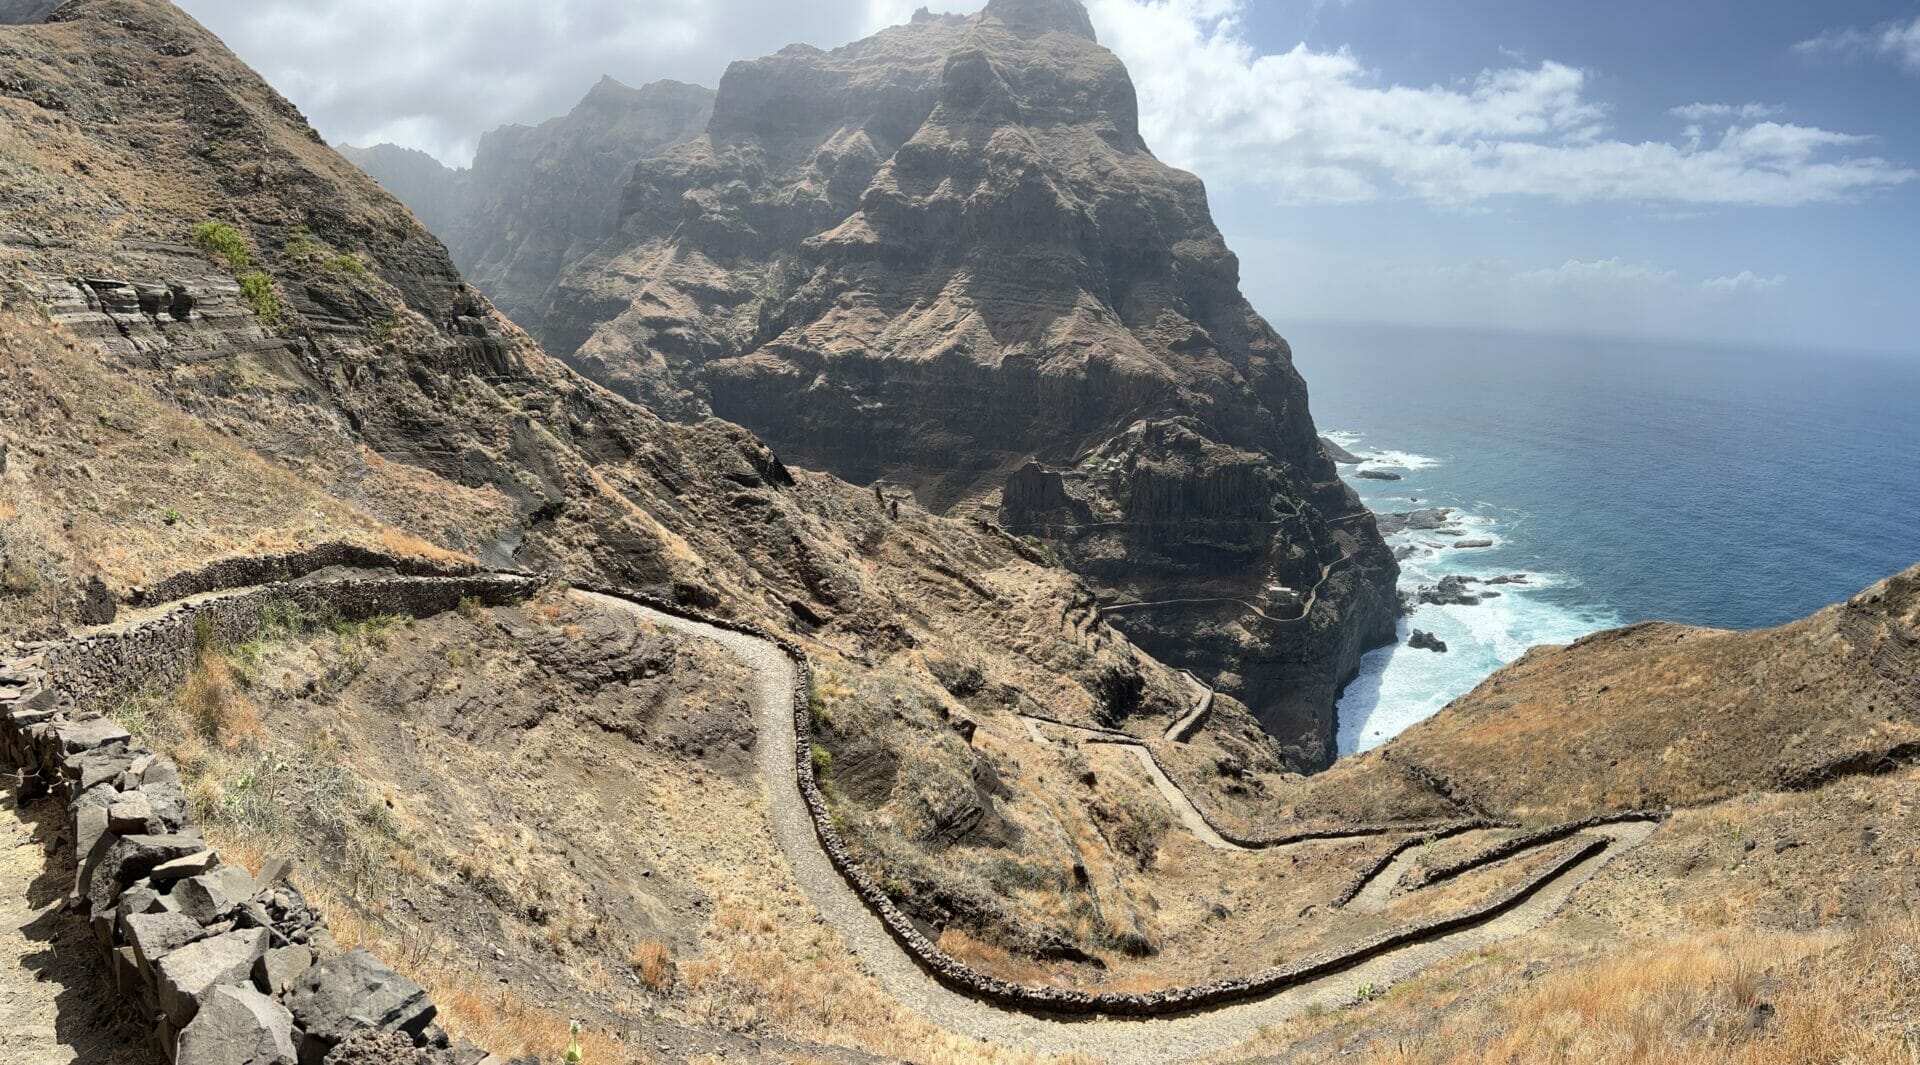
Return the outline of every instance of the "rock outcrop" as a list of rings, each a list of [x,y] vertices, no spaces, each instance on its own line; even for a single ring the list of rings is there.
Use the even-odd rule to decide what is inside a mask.
[[[568,114],[534,126],[506,125],[483,136],[470,170],[451,170],[423,153],[384,144],[370,149],[342,148],[343,153],[416,211],[428,228],[441,237],[463,275],[520,325],[538,334],[554,283],[565,268],[584,258],[618,230],[622,189],[636,161],[696,136],[705,126],[713,107],[713,90],[664,79],[635,89],[606,76]]]
[[[1395,563],[1321,447],[1288,346],[1240,296],[1237,261],[1212,223],[1201,182],[1156,160],[1140,136],[1133,85],[1120,61],[1096,42],[1084,8],[1072,0],[994,0],[980,16],[929,16],[829,52],[802,46],[729,68],[704,135],[641,163],[626,190],[621,233],[566,275],[538,328],[550,349],[593,378],[667,415],[691,420],[716,415],[750,427],[795,462],[855,480],[903,484],[937,512],[992,515],[1013,533],[1041,538],[1108,601],[1144,604],[1115,617],[1147,649],[1207,674],[1250,705],[1307,769],[1331,759],[1332,699],[1364,650],[1392,638]],[[1317,590],[1306,618],[1245,610],[1272,585]]]

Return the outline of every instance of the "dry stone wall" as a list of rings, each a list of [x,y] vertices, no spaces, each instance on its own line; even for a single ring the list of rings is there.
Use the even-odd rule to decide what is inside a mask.
[[[1569,870],[1606,850],[1613,842],[1605,836],[1584,841],[1559,854],[1531,876],[1492,899],[1460,912],[1385,930],[1363,940],[1330,948],[1258,974],[1154,992],[1088,992],[1065,988],[1024,986],[981,973],[941,950],[893,900],[853,854],[838,831],[812,765],[811,668],[803,647],[759,626],[698,611],[660,597],[599,585],[576,583],[582,590],[632,602],[663,613],[759,638],[780,647],[794,664],[793,721],[796,737],[794,771],[797,784],[820,843],[833,865],[902,949],[935,979],[961,994],[1023,1012],[1059,1016],[1162,1017],[1213,1008],[1284,991],[1354,967],[1393,950],[1488,921],[1519,906]],[[1264,843],[1375,834],[1414,826],[1364,825],[1345,829],[1307,830]],[[1420,827],[1437,831],[1460,825],[1461,821]],[[1119,742],[1120,733],[1112,733],[1107,742]]]
[[[271,861],[257,874],[222,862],[193,825],[176,766],[147,749],[111,719],[82,708],[136,684],[178,681],[207,642],[238,642],[258,631],[269,604],[290,599],[312,608],[323,603],[348,620],[389,613],[424,617],[452,609],[467,597],[493,606],[526,597],[542,582],[519,574],[473,574],[465,576],[351,578],[308,585],[277,584],[177,607],[156,618],[43,649],[36,655],[0,662],[0,756],[19,769],[21,801],[51,792],[66,803],[75,859],[70,905],[85,916],[117,990],[146,1022],[154,1046],[174,1065],[321,1065],[339,1042],[364,1029],[396,1034],[436,1065],[474,1065],[497,1061],[471,1045],[455,1046],[434,1023],[435,1006],[419,986],[364,951],[340,951],[319,915],[289,878],[293,861]],[[291,578],[284,559],[265,570],[234,564],[174,586],[210,591],[218,579],[248,580],[267,570]],[[341,564],[370,565],[384,559],[323,553],[316,568]]]
[[[77,850],[72,904],[86,915],[118,988],[150,1024],[155,1042],[175,1065],[215,1065],[235,1045],[256,1047],[253,1061],[321,1065],[332,1048],[359,1031],[398,1033],[440,1065],[473,1065],[490,1059],[473,1047],[454,1048],[433,1022],[434,1007],[419,987],[362,951],[338,952],[318,915],[287,877],[291,862],[272,863],[257,876],[221,863],[190,823],[176,767],[142,747],[111,720],[78,708],[133,685],[178,680],[207,641],[241,641],[259,629],[267,606],[279,599],[327,605],[349,620],[390,613],[428,617],[470,598],[493,606],[528,596],[544,583],[536,577],[398,560],[356,548],[329,547],[287,555],[229,560],[162,583],[144,596],[198,596],[263,579],[269,584],[178,606],[156,618],[41,649],[37,656],[0,662],[0,754],[21,769],[23,797],[50,790],[66,801]],[[1575,842],[1527,879],[1477,907],[1389,930],[1249,976],[1148,993],[1103,993],[1020,985],[978,972],[939,949],[859,862],[840,835],[812,767],[811,667],[803,647],[756,625],[708,614],[657,596],[581,583],[584,589],[759,639],[779,647],[794,665],[795,782],[829,861],[903,949],[937,981],[977,999],[1041,1015],[1155,1017],[1205,1009],[1278,992],[1348,969],[1376,956],[1504,914],[1611,844],[1605,837]],[[1361,825],[1238,842],[1254,846],[1410,830],[1407,825]],[[414,574],[292,583],[304,575],[335,566],[412,570]]]

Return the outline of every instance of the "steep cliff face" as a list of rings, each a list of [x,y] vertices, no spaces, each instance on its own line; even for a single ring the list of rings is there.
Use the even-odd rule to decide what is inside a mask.
[[[606,76],[566,115],[533,126],[509,125],[484,135],[470,169],[450,169],[421,152],[383,144],[370,149],[343,148],[341,152],[413,209],[432,232],[441,237],[463,275],[519,325],[538,334],[555,282],[565,268],[587,256],[618,229],[623,186],[637,161],[697,135],[706,125],[713,107],[713,90],[665,79],[634,89]]]
[[[1332,756],[1332,700],[1364,649],[1392,636],[1394,565],[1367,515],[1322,453],[1289,348],[1239,294],[1237,261],[1212,223],[1201,182],[1156,160],[1140,138],[1134,89],[1121,62],[1096,42],[1085,11],[1075,0],[995,0],[978,16],[927,16],[831,52],[800,46],[729,68],[704,135],[640,164],[626,191],[621,235],[569,272],[540,328],[551,349],[594,378],[672,417],[716,415],[748,425],[794,461],[854,480],[904,483],[935,510],[994,515],[1013,532],[1046,538],[1071,568],[1093,580],[1127,632],[1156,653],[1197,670],[1247,701],[1303,767],[1325,766]]]

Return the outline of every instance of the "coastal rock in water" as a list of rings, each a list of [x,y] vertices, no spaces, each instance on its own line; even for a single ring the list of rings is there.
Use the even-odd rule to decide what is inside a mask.
[[[1445,653],[1449,650],[1447,644],[1432,634],[1422,630],[1414,630],[1408,642],[1408,647],[1427,650],[1437,653]]]
[[[1528,584],[1530,579],[1529,575],[1522,573],[1488,578],[1480,582],[1490,586],[1520,584]]]
[[[1419,603],[1444,606],[1469,606],[1481,604],[1482,597],[1468,590],[1469,579],[1458,575],[1444,576],[1437,585],[1420,587],[1417,597]]]
[[[1455,549],[1466,549],[1489,548],[1494,547],[1494,541],[1489,539],[1474,539],[1472,540],[1461,540],[1453,545]]]
[[[1381,535],[1387,536],[1406,531],[1435,531],[1443,528],[1453,513],[1450,508],[1432,508],[1420,510],[1377,514],[1376,519]]]
[[[1355,475],[1362,479],[1386,481],[1399,481],[1403,479],[1400,474],[1379,470],[1362,470]]]
[[[1356,465],[1366,461],[1325,436],[1320,436],[1319,441],[1324,451],[1335,463],[1343,465]]]

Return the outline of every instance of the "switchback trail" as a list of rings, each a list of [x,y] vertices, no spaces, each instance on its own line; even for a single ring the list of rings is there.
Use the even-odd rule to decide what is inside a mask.
[[[1330,1010],[1351,1001],[1360,986],[1383,988],[1439,962],[1527,932],[1549,919],[1573,892],[1619,852],[1640,842],[1657,827],[1649,821],[1595,827],[1587,835],[1608,838],[1611,844],[1570,865],[1514,906],[1475,924],[1410,943],[1322,978],[1296,984],[1267,996],[1177,1016],[1144,1019],[1051,1017],[1002,1008],[959,994],[934,978],[899,946],[831,864],[820,843],[795,779],[796,741],[793,714],[794,665],[778,647],[762,639],[657,611],[613,596],[575,590],[574,594],[605,608],[627,611],[654,625],[717,643],[745,665],[753,678],[750,698],[758,738],[756,758],[767,788],[773,835],[807,898],[890,995],[940,1028],[1000,1045],[1053,1054],[1078,1053],[1121,1065],[1179,1062],[1241,1044],[1269,1026],[1317,1007]]]

